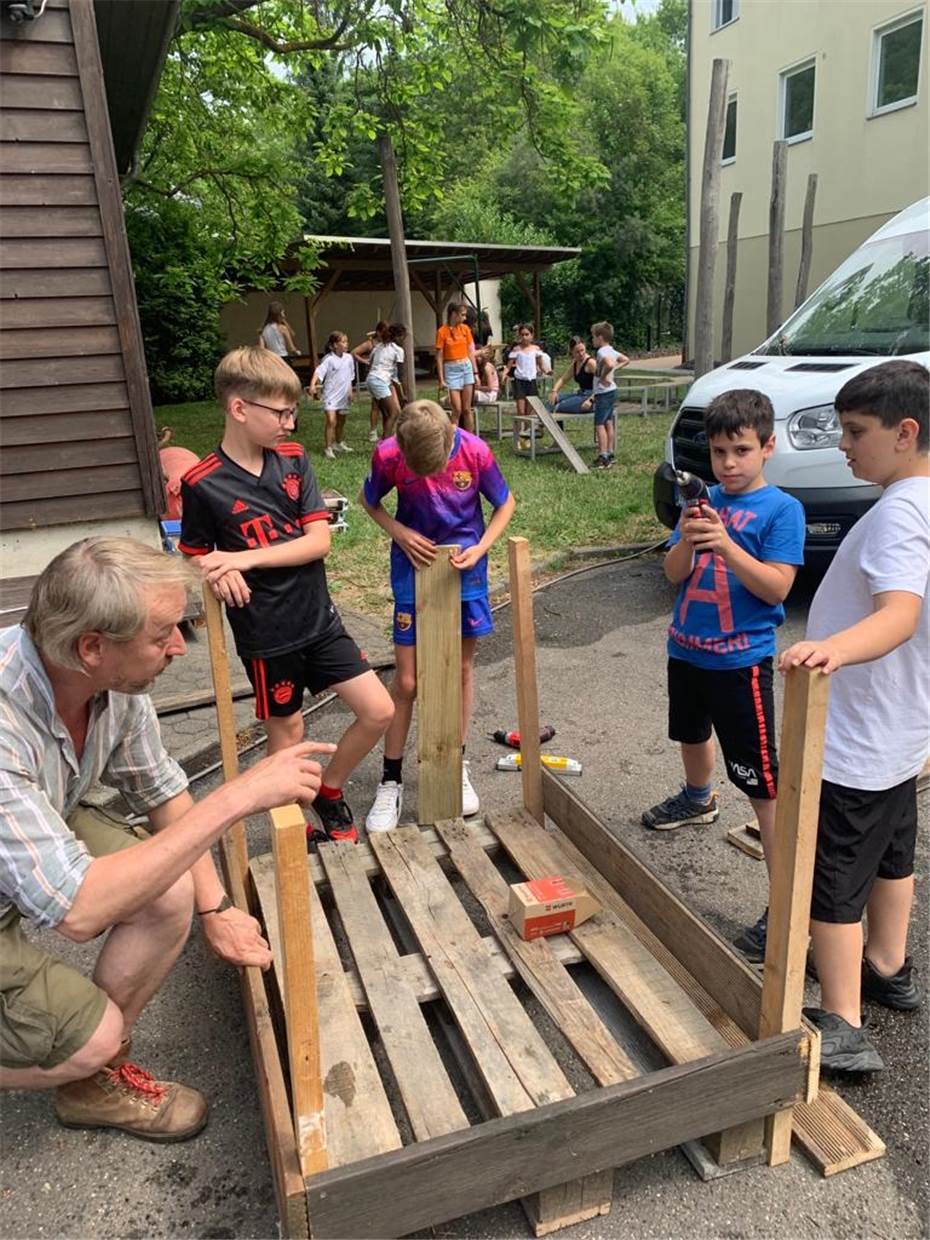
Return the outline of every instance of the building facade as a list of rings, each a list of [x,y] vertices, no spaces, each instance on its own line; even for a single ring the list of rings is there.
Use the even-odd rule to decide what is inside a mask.
[[[928,193],[927,4],[892,0],[691,0],[689,70],[689,341],[693,340],[702,166],[713,60],[729,60],[727,122],[720,182],[719,236],[714,299],[715,358],[719,358],[730,200],[734,191],[742,194],[738,236],[732,357],[747,352],[766,338],[769,214],[773,142],[787,141],[787,163],[782,320],[794,309],[803,213],[809,173],[817,173],[809,293],[888,218]]]

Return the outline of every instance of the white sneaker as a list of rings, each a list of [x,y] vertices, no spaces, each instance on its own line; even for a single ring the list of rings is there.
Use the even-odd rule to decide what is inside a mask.
[[[374,443],[378,442],[379,438],[377,430],[372,429],[369,434],[369,442]]]
[[[479,812],[480,805],[478,796],[469,778],[469,761],[463,761],[462,766],[462,813],[465,818],[475,815]]]
[[[335,450],[342,453],[350,453],[354,451],[350,446],[343,441],[339,441],[334,444]]]
[[[379,784],[374,802],[367,816],[365,824],[367,831],[371,833],[388,831],[397,827],[400,819],[403,801],[403,785],[394,781],[387,781]]]
[[[325,458],[330,459],[335,459],[335,453],[332,447],[326,447],[323,454]]]

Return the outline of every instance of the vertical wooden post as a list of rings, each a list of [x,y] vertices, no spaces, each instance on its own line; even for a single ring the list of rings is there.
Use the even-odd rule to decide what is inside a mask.
[[[272,837],[279,932],[283,959],[276,964],[284,1001],[294,1126],[302,1175],[306,1177],[327,1168],[323,1091],[320,1070],[320,1052],[315,971],[306,844],[306,825],[302,809],[295,804],[271,810]]]
[[[772,178],[769,217],[769,258],[767,300],[767,334],[771,335],[782,322],[783,316],[784,221],[785,213],[785,194],[787,167],[787,142],[778,139],[773,145]]]
[[[233,780],[238,774],[237,733],[231,688],[228,657],[222,607],[207,585],[203,587],[203,597],[211,670],[214,692],[223,771],[225,780]],[[240,882],[244,881],[248,865],[248,854],[244,822],[238,821],[226,832],[221,841],[221,851],[227,867],[233,866]]]
[[[416,638],[418,773],[418,822],[424,824],[460,816],[462,811],[461,749],[462,739],[461,630],[461,576],[449,561],[450,555],[458,552],[458,546],[439,546],[432,564],[416,571]]]
[[[714,359],[713,336],[713,314],[714,286],[719,224],[718,220],[720,169],[724,138],[729,60],[715,58],[713,63],[704,152],[700,212],[700,235],[695,310],[694,375],[696,379],[713,368]]]
[[[314,316],[311,310],[311,301],[309,295],[305,294],[303,298],[306,331],[307,335],[307,348],[311,361],[312,366],[315,368],[317,364],[317,353],[316,348]]]
[[[533,304],[534,326],[534,338],[538,341],[541,334],[542,327],[541,322],[541,279],[539,271],[533,271]]]
[[[532,584],[529,541],[523,537],[510,537],[508,546],[516,686],[522,761],[521,769],[524,805],[541,825],[545,825],[540,757],[538,695],[532,596]]]
[[[802,224],[801,249],[794,305],[796,309],[806,299],[812,254],[812,235],[815,201],[818,177],[817,173],[810,173],[808,178]]]
[[[399,317],[407,329],[407,336],[404,345],[403,384],[408,402],[416,399],[416,390],[414,356],[414,330],[411,293],[406,254],[406,246],[394,148],[389,134],[382,134],[378,140],[382,171],[385,200],[385,209],[391,246],[392,265],[396,300],[399,310]]]
[[[759,1032],[761,1038],[800,1027],[818,822],[820,788],[829,680],[821,671],[796,668],[787,675],[781,737],[778,797],[775,828],[777,847],[770,861],[769,913]],[[769,1165],[777,1165],[789,1160],[793,1112],[790,1108],[769,1116],[766,1126]]]
[[[737,267],[739,218],[742,196],[742,192],[731,193],[729,214],[726,262],[726,268],[720,360],[725,363],[732,358],[732,344],[736,273]]]

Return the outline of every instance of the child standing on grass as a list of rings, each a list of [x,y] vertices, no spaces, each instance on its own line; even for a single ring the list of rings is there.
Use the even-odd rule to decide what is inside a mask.
[[[615,459],[615,405],[617,389],[614,377],[615,370],[628,365],[630,359],[613,348],[614,329],[609,322],[598,322],[591,327],[592,340],[596,351],[596,367],[592,393],[597,451],[592,467],[600,469],[611,468]]]
[[[452,302],[447,309],[447,323],[439,327],[435,342],[437,369],[439,387],[448,389],[451,408],[451,419],[454,424],[461,424],[466,431],[474,432],[474,416],[472,410],[473,393],[479,377],[475,346],[472,332],[465,320],[465,305]]]
[[[538,395],[537,379],[542,365],[543,351],[539,345],[534,342],[532,326],[524,323],[516,327],[518,342],[510,352],[503,376],[504,382],[513,373],[515,403],[517,417],[527,416],[527,397]]]
[[[644,826],[660,830],[714,822],[719,813],[713,788],[715,757],[713,731],[721,743],[729,780],[749,798],[758,823],[767,860],[772,854],[778,769],[774,725],[773,664],[775,629],[784,622],[784,603],[803,559],[805,521],[801,503],[765,481],[762,469],[774,450],[774,412],[766,395],[745,388],[724,393],[709,403],[704,420],[717,486],[711,488],[709,502],[684,510],[665,560],[666,577],[681,586],[668,633],[669,738],[680,743],[686,781],[684,788],[642,814]],[[736,944],[751,960],[764,960],[766,914]]]
[[[391,830],[400,821],[403,793],[402,762],[416,695],[415,574],[434,560],[438,544],[458,544],[461,552],[450,560],[462,575],[462,750],[464,754],[474,695],[474,663],[478,638],[493,632],[487,584],[487,552],[511,520],[515,502],[489,447],[480,438],[454,426],[437,403],[421,399],[406,406],[399,417],[395,437],[382,441],[373,454],[371,469],[359,501],[372,518],[391,538],[391,581],[395,604],[394,623],[395,673],[392,688],[394,719],[385,736],[383,777],[365,824],[369,832]],[[467,762],[462,763],[463,816],[475,815],[479,809],[479,799],[470,781]],[[381,501],[395,487],[398,493],[396,518],[387,513]],[[486,530],[481,503],[482,496],[494,509]]]
[[[898,360],[875,365],[846,382],[834,400],[843,430],[840,447],[855,478],[883,487],[881,498],[847,533],[811,603],[806,640],[793,645],[779,658],[780,671],[798,666],[819,667],[831,676],[810,925],[814,958],[821,988],[821,1006],[804,1012],[822,1030],[821,1067],[841,1072],[875,1072],[885,1065],[862,1025],[861,998],[901,1011],[916,1010],[922,999],[907,952],[907,937],[914,890],[914,860],[917,826],[916,781],[930,750],[927,686],[930,682],[930,429],[928,425],[930,374],[917,362]],[[868,912],[868,935],[863,953],[862,912]]]
[[[351,407],[355,374],[355,359],[348,351],[348,338],[345,333],[333,332],[328,339],[325,356],[314,372],[308,391],[310,398],[315,399],[322,382],[325,423],[324,428],[324,457],[334,460],[336,452],[347,453],[353,451],[344,441],[347,408]]]
[[[385,732],[394,712],[390,696],[344,628],[329,595],[323,561],[331,548],[328,513],[303,446],[288,439],[294,428],[301,389],[298,377],[283,360],[264,348],[246,347],[227,353],[215,371],[215,392],[225,411],[225,432],[220,446],[186,474],[182,482],[183,519],[179,550],[195,558],[213,593],[226,604],[238,651],[256,695],[256,716],[266,724],[269,755],[301,741],[305,733],[301,706],[305,688],[314,694],[331,688],[355,715],[326,768],[314,807],[327,839],[357,841],[357,831],[342,789],[349,775]],[[308,847],[322,835],[307,826]]]

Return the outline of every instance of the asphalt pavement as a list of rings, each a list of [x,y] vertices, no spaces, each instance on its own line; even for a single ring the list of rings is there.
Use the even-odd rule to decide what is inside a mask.
[[[48,1097],[19,1093],[2,1099],[2,1237],[236,1237],[274,1237],[277,1233],[272,1183],[235,973],[209,958],[195,932],[163,991],[142,1016],[133,1053],[145,1067],[204,1088],[214,1106],[208,1129],[192,1143],[155,1146],[105,1132],[71,1132],[57,1127]],[[541,716],[558,730],[548,749],[583,760],[584,774],[571,785],[614,832],[643,856],[692,907],[726,937],[757,916],[766,901],[764,867],[724,842],[726,828],[745,820],[744,805],[718,769],[722,814],[714,826],[651,834],[637,824],[642,810],[679,786],[679,758],[666,737],[664,632],[673,599],[658,560],[652,557],[584,572],[537,593],[535,601]],[[843,1095],[888,1144],[886,1158],[825,1180],[799,1155],[778,1170],[758,1167],[705,1184],[678,1150],[663,1152],[616,1171],[612,1214],[566,1232],[573,1240],[646,1238],[915,1237],[927,1235],[928,1027],[926,1012],[908,1016],[873,1007],[867,1010],[887,1072],[840,1086]],[[498,613],[498,633],[482,643],[479,658],[474,726],[468,749],[473,777],[485,810],[507,809],[520,801],[520,777],[492,770],[502,751],[486,733],[517,724],[508,608]],[[522,1237],[529,1234],[521,1208],[511,1203],[436,1227],[430,1235],[463,1237]],[[918,883],[911,947],[922,978],[927,979],[927,796],[922,795]],[[373,754],[361,765],[347,792],[361,819],[380,776],[380,759]],[[792,597],[781,646],[802,635],[811,585],[802,578]],[[318,740],[336,739],[348,720],[338,703],[313,715],[308,733]],[[168,732],[171,746],[210,742],[213,724],[208,711],[179,732]],[[75,947],[47,934],[44,941],[79,965],[92,959],[93,947]],[[267,826],[259,819],[249,824],[251,852],[268,850]],[[408,760],[406,818],[415,814],[415,762]],[[207,778],[193,788],[198,795],[213,786]]]

